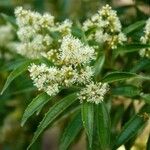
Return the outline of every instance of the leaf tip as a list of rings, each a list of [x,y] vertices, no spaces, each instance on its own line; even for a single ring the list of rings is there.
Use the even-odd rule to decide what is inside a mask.
[[[2,89],[0,95],[2,95],[7,88],[6,86],[6,82]]]
[[[0,94],[1,95],[4,93],[2,92]]]
[[[0,93],[1,96],[4,92],[4,87]]]
[[[31,146],[31,143],[27,148],[26,150],[29,150]]]
[[[21,121],[21,127],[23,127],[25,123],[25,121]]]

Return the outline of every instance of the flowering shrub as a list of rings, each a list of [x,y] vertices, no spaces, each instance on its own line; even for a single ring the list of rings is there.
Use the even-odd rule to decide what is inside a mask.
[[[84,128],[87,138],[87,147],[92,150],[99,149],[103,150],[116,149],[122,145],[127,146],[134,142],[140,130],[144,128],[149,119],[150,107],[149,83],[150,77],[149,77],[150,51],[150,18],[146,22],[140,21],[135,23],[125,28],[122,27],[121,23],[116,11],[112,9],[109,5],[105,5],[97,13],[81,23],[76,23],[68,19],[61,22],[56,21],[55,17],[48,13],[41,14],[30,10],[26,10],[21,7],[15,8],[16,23],[14,32],[11,21],[9,25],[0,27],[0,31],[5,32],[3,35],[0,35],[0,46],[8,46],[13,40],[14,51],[22,61],[18,65],[14,65],[14,69],[8,77],[2,91],[2,94],[14,79],[27,70],[33,83],[39,92],[39,95],[33,99],[26,109],[22,119],[22,126],[36,112],[40,113],[44,106],[50,101],[56,100],[50,105],[48,110],[39,125],[28,148],[29,149],[43,131],[51,124],[61,119],[63,120],[63,116],[67,116],[69,121],[61,136],[60,145],[60,149],[64,150],[68,148]],[[139,101],[142,105],[136,112],[132,112],[132,114],[126,122],[121,124],[118,131],[118,125],[123,116],[120,111],[121,105],[116,106],[115,101],[124,104],[125,97],[130,98],[130,103],[128,107],[132,106],[135,100]],[[136,44],[132,38],[131,33],[145,26],[142,35]],[[136,57],[131,57],[131,53],[135,53]],[[17,35],[18,38],[14,42],[13,38]],[[123,112],[128,113],[127,109]]]

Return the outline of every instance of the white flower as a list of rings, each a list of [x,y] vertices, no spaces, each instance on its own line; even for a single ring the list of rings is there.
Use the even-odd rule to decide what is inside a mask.
[[[31,58],[38,58],[40,57],[42,52],[48,51],[53,41],[51,37],[48,33],[48,32],[54,25],[54,17],[47,13],[46,13],[42,15],[36,12],[31,12],[33,11],[23,9],[22,7],[19,7],[15,9],[15,14],[17,19],[17,23],[19,27],[17,34],[18,34],[18,38],[20,39],[21,43],[18,45],[17,52],[22,55]]]
[[[121,24],[119,18],[117,16],[116,11],[112,10],[112,8],[108,5],[104,6],[103,5],[102,9],[99,10],[98,13],[92,16],[90,20],[89,18],[88,20],[84,22],[83,26],[83,30],[84,28],[86,32],[88,29],[89,28],[93,27],[93,26],[105,29],[109,31],[110,32],[120,32],[121,30]]]
[[[80,40],[75,38],[71,35],[67,35],[69,36],[65,36],[62,40],[62,43],[59,50],[60,52],[60,58],[64,64],[69,65],[67,64],[79,65],[88,63],[93,59],[95,59],[95,52],[93,48],[88,46],[89,45],[84,45]]]
[[[102,82],[97,83],[91,82],[90,84],[86,85],[86,87],[82,89],[78,95],[78,99],[79,97],[81,104],[84,100],[85,101],[92,103],[98,104],[102,102],[104,99],[104,97],[107,92],[109,88],[108,89],[108,84],[106,83],[100,83]]]
[[[75,81],[76,82],[78,77],[78,73],[76,69],[74,69],[71,65],[69,66],[62,66],[61,70],[60,68],[61,79],[62,83],[60,83],[64,86],[68,87],[73,85],[74,83],[75,85]]]
[[[48,95],[53,96],[55,96],[58,92],[59,94],[60,88],[59,90],[59,85],[57,83],[50,86],[47,86],[46,90],[45,90]]]
[[[103,43],[109,40],[111,37],[109,34],[103,32],[103,30],[97,30],[95,34],[95,38],[97,42],[102,43]]]
[[[52,14],[46,13],[42,16],[41,17],[39,21],[39,26],[41,26],[43,28],[49,28],[54,26],[54,16],[50,15]]]
[[[20,54],[29,58],[38,58],[40,57],[42,52],[44,51],[48,51],[49,47],[52,42],[52,38],[48,35],[44,36],[36,34],[34,38],[31,42],[23,42],[19,44],[18,44],[17,48],[17,52]]]
[[[53,31],[57,31],[61,33],[63,34],[61,35],[66,35],[71,34],[72,23],[73,22],[68,19],[65,20],[61,23],[57,23],[56,26],[55,26],[50,30]]]
[[[146,23],[146,25],[144,31],[145,35],[140,38],[142,39],[140,39],[143,44],[150,44],[150,18],[149,18]],[[150,48],[146,48],[148,49],[141,49],[139,53],[141,56],[141,57],[145,57],[150,58]]]
[[[104,6],[103,6],[101,10],[98,11],[100,12],[98,12],[102,21],[106,21],[108,23],[105,23],[103,27],[108,28],[110,28],[108,29],[112,32],[120,32],[121,30],[121,24],[119,18],[118,19],[116,11],[112,10],[112,8],[108,5]],[[100,24],[100,19],[99,22]]]
[[[39,65],[32,64],[29,68],[30,76],[33,81],[35,86],[40,90],[44,90],[45,92],[51,96],[56,95],[59,91],[59,85],[58,83],[60,82],[60,78],[59,71],[56,67],[47,67],[45,64]]]
[[[89,84],[87,83],[91,82],[92,78],[94,74],[92,67],[88,66],[86,66],[86,67],[81,69],[79,72],[77,79],[77,83],[81,85],[82,84]]]
[[[145,30],[145,34],[148,35],[150,34],[150,18],[149,18],[146,23]]]
[[[112,10],[112,8],[108,5],[104,6],[99,10],[97,14],[93,15],[90,19],[86,20],[83,25],[83,30],[86,31],[90,31],[87,35],[88,40],[92,40],[93,39],[97,41],[97,42],[101,44],[105,43],[113,49],[117,47],[117,44],[122,44],[125,40],[126,42],[126,37],[121,31],[121,27],[122,29],[121,23],[117,15],[116,11]]]
[[[21,28],[17,31],[18,39],[19,37],[20,41],[25,42],[30,42],[34,37],[35,35],[36,37],[36,31],[31,27],[33,26],[26,26]]]
[[[29,10],[26,10],[21,7],[17,7],[15,10],[15,14],[17,18],[17,23],[19,27],[30,26],[32,26],[34,30],[38,31],[43,28],[50,28],[48,27],[54,26],[54,17],[50,14],[46,13],[42,15],[36,12],[33,12]]]
[[[61,63],[59,58],[59,54],[57,49],[52,49],[47,52],[42,52],[41,55],[46,58],[50,61],[54,63],[56,65],[62,64]]]
[[[92,27],[94,27],[94,23],[89,19],[87,20],[83,23],[83,30],[86,31],[90,29]]]
[[[124,41],[127,41],[127,38],[124,33],[120,32],[118,35],[118,42],[119,44],[123,44]]]

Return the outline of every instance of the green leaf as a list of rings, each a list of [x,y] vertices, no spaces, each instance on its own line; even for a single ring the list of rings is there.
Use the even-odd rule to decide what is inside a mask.
[[[66,128],[65,129],[61,137],[60,146],[60,148],[58,149],[63,150],[67,150],[70,145],[79,133],[81,131],[82,127],[82,125],[81,112],[78,112],[73,118]]]
[[[34,5],[33,5],[36,11],[41,12],[39,13],[43,13],[44,9],[45,9],[44,6],[44,0],[35,0],[34,3]]]
[[[110,117],[107,109],[105,103],[100,103],[100,104],[96,106],[97,117],[96,119],[98,134],[100,145],[102,150],[105,150],[109,149],[110,145],[110,132],[111,128]]]
[[[22,127],[31,115],[32,116],[35,112],[39,110],[50,100],[50,95],[49,97],[46,93],[42,93],[40,94],[35,98],[34,98],[30,104],[29,104],[24,113],[22,118],[21,125]]]
[[[113,82],[120,81],[132,78],[139,76],[138,75],[134,73],[126,72],[112,72],[110,73],[103,78],[102,81],[103,82],[112,83]]]
[[[93,133],[94,119],[94,104],[86,102],[84,103],[82,103],[81,108],[82,119],[83,125],[85,129],[85,131],[88,137],[89,143],[90,148],[92,145]]]
[[[95,69],[95,76],[97,77],[100,73],[104,64],[105,60],[105,55],[103,54],[102,53],[96,62],[94,67]]]
[[[94,132],[93,130],[93,136],[92,147],[89,147],[89,143],[87,141],[87,150],[101,150],[100,145],[98,134],[97,129],[97,125],[96,120],[93,127],[95,128],[93,128]],[[97,118],[95,116],[97,115],[95,112],[94,120],[95,119]],[[95,110],[95,109],[94,108],[94,110]]]
[[[126,34],[128,34],[144,26],[145,25],[145,21],[143,19],[142,21],[138,21],[132,24],[125,28],[124,28],[123,32]]]
[[[140,44],[134,43],[136,44],[132,44],[122,45],[118,46],[117,50],[115,50],[116,56],[118,54],[122,54],[132,52],[139,51],[141,49],[146,48],[150,48],[150,44]]]
[[[82,38],[83,34],[83,32],[79,27],[75,26],[73,26],[72,29],[72,34],[77,37],[80,38]]]
[[[23,73],[28,69],[28,67],[32,61],[28,61],[26,62],[25,62],[17,67],[16,69],[12,71],[8,77],[4,86],[1,92],[2,95],[3,93],[14,79]]]
[[[0,12],[0,17],[5,21],[10,23],[14,28],[16,31],[18,27],[16,23],[14,18],[5,14],[1,13]]]
[[[29,149],[32,145],[37,139],[39,136],[44,130],[46,128],[62,113],[77,100],[77,93],[72,93],[74,94],[71,94],[65,97],[61,100],[54,104],[45,115],[45,116],[41,122],[40,123],[37,129],[31,142],[27,149]]]
[[[4,7],[2,8],[8,7],[8,8],[13,6],[13,1],[9,0],[3,0],[5,1],[0,1],[0,6],[1,8]]]
[[[136,113],[134,106],[134,104],[132,101],[127,108],[125,110],[122,116],[121,121],[121,126],[124,126],[132,116],[134,116]]]
[[[69,0],[59,0],[58,3],[59,12],[62,14],[60,16],[63,18],[67,18],[65,17],[69,15],[69,11],[71,8],[71,2],[73,1]]]
[[[136,86],[130,85],[122,85],[124,86],[120,86],[112,89],[112,94],[115,95],[119,95],[131,97],[135,96],[140,95],[140,91]]]
[[[150,69],[149,68],[150,64],[150,60],[148,59],[144,59],[146,58],[142,59],[136,64],[134,66],[130,71],[133,72],[137,72],[142,70],[146,68]]]
[[[15,69],[21,65],[22,64],[28,61],[25,59],[20,59],[18,60],[14,60],[7,63],[6,63],[0,67],[0,71],[10,71]]]
[[[128,121],[125,125],[123,129],[119,135],[118,136],[115,142],[114,147],[113,149],[115,150],[123,144],[125,143],[137,134],[139,130],[143,128],[145,125],[145,124],[148,120],[149,119],[144,117],[144,113],[142,112],[138,114],[137,114]]]

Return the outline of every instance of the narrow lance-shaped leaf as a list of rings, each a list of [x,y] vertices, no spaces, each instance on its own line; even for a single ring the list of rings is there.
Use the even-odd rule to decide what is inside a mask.
[[[101,54],[99,58],[97,60],[94,67],[95,69],[95,76],[97,77],[100,73],[102,69],[103,65],[105,61],[105,55],[103,54]]]
[[[102,150],[106,150],[110,148],[110,135],[111,131],[110,133],[111,128],[110,117],[107,109],[105,105],[105,103],[101,102],[103,103],[98,104],[96,107],[97,118],[96,119],[98,134],[100,145]]]
[[[15,69],[28,60],[26,59],[18,59],[20,60],[16,59],[18,60],[14,60],[4,64],[5,65],[0,66],[0,71],[10,71]]]
[[[118,46],[117,50],[115,51],[115,55],[126,53],[134,52],[135,51],[139,51],[141,49],[146,48],[150,48],[150,44],[138,44],[134,43],[136,44],[132,44],[122,45]]]
[[[93,131],[94,129],[93,134],[93,138],[92,145],[90,148],[88,142],[87,144],[87,150],[102,150],[100,147],[99,138],[98,137],[97,130],[97,126],[95,122],[94,124],[94,128]],[[96,115],[96,114],[95,113],[95,115]]]
[[[137,77],[138,75],[133,73],[127,72],[114,72],[110,73],[103,78],[102,81],[102,82],[106,82],[109,83],[118,81],[125,80],[131,78]]]
[[[145,25],[145,21],[143,19],[142,21],[138,21],[132,24],[125,28],[124,28],[123,32],[126,34],[128,34],[144,26]]]
[[[13,26],[15,30],[18,28],[14,18],[5,14],[1,13],[0,12],[0,17],[7,22],[8,22]]]
[[[30,116],[31,116],[37,111],[41,110],[41,109],[50,99],[50,95],[49,97],[46,93],[42,93],[40,94],[35,98],[33,99],[26,109],[23,115],[21,125],[23,126]]]
[[[134,43],[136,44],[130,44],[119,46],[118,49],[124,51],[130,51],[139,50],[143,48],[149,48],[150,46],[150,44],[140,44]]]
[[[113,149],[115,150],[123,144],[125,143],[137,134],[139,130],[143,128],[148,119],[148,117],[145,117],[145,113],[141,112],[142,113],[137,114],[128,121],[125,125],[122,131],[121,132],[118,136],[115,142]]]
[[[71,94],[65,97],[61,100],[54,104],[45,115],[45,116],[41,122],[40,123],[37,129],[31,142],[27,149],[29,149],[32,145],[37,139],[39,136],[44,130],[46,128],[62,113],[77,100],[77,93],[72,93],[74,94]]]
[[[150,80],[150,77],[148,76],[144,76],[129,72],[112,72],[110,73],[104,77],[101,81],[104,82],[110,83],[118,81],[121,81],[129,79],[134,78],[142,80]]]
[[[82,103],[81,107],[82,119],[83,125],[85,129],[85,131],[88,137],[89,143],[90,148],[92,145],[93,132],[94,118],[94,104],[92,103],[85,102],[83,103]]]
[[[135,65],[134,66],[130,71],[133,72],[137,72],[141,71],[141,70],[146,68],[150,69],[150,60],[148,59],[144,59],[146,58],[142,59]]]
[[[20,75],[28,69],[28,67],[32,61],[27,61],[25,62],[20,64],[22,65],[19,65],[16,69],[12,71],[8,77],[4,86],[1,92],[2,95],[3,93],[14,79]]]
[[[66,128],[65,129],[62,135],[60,141],[61,139],[60,144],[60,148],[58,149],[63,150],[67,150],[70,145],[79,133],[81,131],[82,127],[82,123],[81,112],[78,112],[73,118]]]
[[[115,95],[121,95],[131,97],[135,96],[140,95],[140,90],[136,87],[132,85],[121,85],[117,87],[112,89],[112,94]]]

